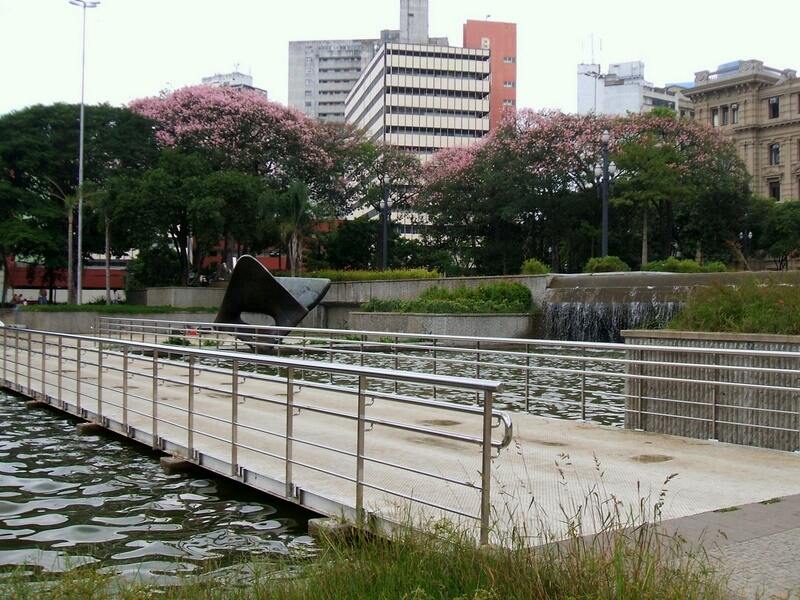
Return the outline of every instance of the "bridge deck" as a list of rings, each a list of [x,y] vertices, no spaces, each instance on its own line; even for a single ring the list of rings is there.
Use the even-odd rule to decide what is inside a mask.
[[[294,385],[292,480],[297,487],[286,490],[286,383],[253,379],[243,372],[237,380],[237,402],[233,403],[231,366],[194,373],[192,441],[188,434],[189,376],[185,364],[161,359],[158,370],[156,438],[153,443],[152,357],[129,355],[127,385],[123,383],[123,356],[111,351],[103,355],[103,368],[98,370],[96,353],[81,364],[79,409],[75,348],[65,348],[60,362],[49,346],[43,363],[36,358],[37,346],[33,343],[33,360],[6,346],[2,384],[27,396],[40,398],[68,412],[92,420],[133,439],[189,458],[206,468],[325,514],[353,517],[356,504],[356,403],[352,392]],[[492,461],[493,540],[500,541],[515,528],[538,542],[544,532],[558,537],[565,533],[565,514],[575,514],[594,496],[582,518],[585,534],[596,530],[593,507],[613,496],[635,513],[643,497],[652,507],[671,474],[661,514],[665,520],[800,493],[800,454],[715,443],[514,413],[514,441]],[[364,505],[373,515],[391,522],[411,518],[416,522],[443,517],[458,520],[459,513],[478,515],[481,457],[479,445],[380,424],[385,421],[468,435],[481,435],[480,414],[372,399],[367,408],[367,417],[375,422],[364,437],[365,479]],[[231,434],[237,439],[237,450],[232,453]],[[123,388],[126,393],[126,412],[123,416]],[[98,377],[102,377],[102,394],[98,394]],[[232,411],[237,425],[231,428]],[[435,474],[440,480],[419,473]]]

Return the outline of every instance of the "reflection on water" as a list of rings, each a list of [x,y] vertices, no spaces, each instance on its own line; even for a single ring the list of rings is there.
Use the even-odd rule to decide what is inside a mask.
[[[312,540],[306,535],[309,514],[285,503],[266,503],[264,497],[226,480],[164,474],[158,464],[158,459],[137,447],[109,437],[76,435],[74,422],[48,411],[26,409],[23,400],[0,391],[0,570],[25,565],[29,571],[59,572],[95,562],[105,572],[132,576],[168,584],[179,574],[192,572],[210,561],[227,565],[253,559],[313,552]]]

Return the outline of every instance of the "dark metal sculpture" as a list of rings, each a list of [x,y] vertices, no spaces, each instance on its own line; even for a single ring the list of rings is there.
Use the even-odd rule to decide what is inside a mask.
[[[238,259],[216,318],[217,329],[231,333],[241,340],[251,345],[257,353],[271,353],[287,332],[284,328],[296,326],[322,299],[330,286],[330,280],[318,278],[276,278],[254,257],[246,255]],[[270,325],[268,329],[256,330],[252,325]]]

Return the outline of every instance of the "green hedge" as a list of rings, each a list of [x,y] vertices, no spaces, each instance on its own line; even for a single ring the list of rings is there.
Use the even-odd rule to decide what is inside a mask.
[[[521,269],[521,273],[525,275],[539,275],[548,274],[551,270],[542,262],[535,258],[530,258],[523,262]]]
[[[630,267],[626,263],[616,256],[606,256],[604,257],[593,257],[587,262],[584,268],[585,273],[618,272],[623,272],[630,271]]]
[[[115,304],[108,305],[102,304],[85,304],[81,305],[59,304],[53,304],[43,305],[33,304],[20,307],[21,310],[28,312],[96,312],[106,314],[145,314],[168,313],[213,313],[217,312],[218,308],[198,307],[147,306],[143,305]]]
[[[717,285],[696,289],[689,298],[685,307],[667,326],[667,329],[697,331],[800,335],[800,288],[792,286],[776,285],[751,279],[736,287]]]
[[[430,313],[456,314],[461,313],[523,313],[531,311],[532,299],[530,289],[518,283],[497,282],[470,288],[462,286],[451,291],[435,286],[424,291],[418,298],[411,300],[371,300],[362,306],[362,310],[369,312]]]
[[[641,268],[645,271],[669,272],[680,273],[699,273],[722,272],[728,271],[726,265],[719,261],[714,261],[701,264],[694,260],[690,259],[679,259],[675,257],[670,257],[665,260],[651,262]]]
[[[381,271],[365,270],[321,270],[304,273],[300,276],[307,277],[316,277],[329,279],[332,281],[361,281],[384,280],[421,279],[434,279],[442,277],[438,272],[420,268],[418,269],[394,269]]]

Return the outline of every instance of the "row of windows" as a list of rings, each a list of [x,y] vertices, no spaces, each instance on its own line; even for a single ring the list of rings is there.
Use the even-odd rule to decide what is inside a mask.
[[[350,68],[320,68],[318,73],[360,73],[361,69],[358,67],[354,67]]]
[[[711,123],[712,127],[727,126],[729,123],[734,125],[739,123],[739,109],[738,104],[732,104],[729,106],[724,106],[716,107],[711,109]]]
[[[485,136],[487,132],[482,130],[449,129],[429,127],[397,126],[386,126],[386,134],[406,134],[429,135],[456,137],[480,138]]]
[[[514,88],[517,86],[516,85],[515,81],[504,81],[503,83],[503,87],[506,88]]]
[[[388,66],[386,71],[390,75],[402,75],[425,76],[430,76],[448,78],[465,79],[484,80],[488,78],[488,73],[475,73],[460,71],[450,71],[434,69],[408,68],[406,67]]]
[[[480,118],[485,118],[489,114],[484,111],[475,111],[461,110],[442,108],[418,107],[392,106],[387,106],[386,110],[387,114],[399,114],[429,116],[446,116],[457,117]]]
[[[767,145],[768,153],[768,159],[769,165],[781,165],[781,143],[772,143]],[[798,140],[797,147],[798,157],[800,157],[800,140]]]
[[[338,56],[332,57],[320,56],[319,59],[320,62],[337,61],[352,61],[350,62],[360,61],[360,55],[357,54],[353,56]]]
[[[507,64],[515,64],[516,62],[516,57],[512,56],[504,56],[503,58],[503,62]]]
[[[459,97],[460,98],[483,99],[488,98],[488,92],[453,90],[441,90],[431,89],[411,88],[395,86],[391,86],[387,88],[387,94],[407,94],[421,96]]]
[[[768,196],[776,200],[781,200],[781,184],[780,180],[767,180],[768,190]],[[800,178],[797,181],[798,188],[800,188]]]
[[[456,53],[450,53],[446,52],[442,53],[430,51],[422,51],[390,48],[386,50],[388,55],[407,56],[438,58],[442,58],[458,60],[470,60],[489,61],[489,54]]]

